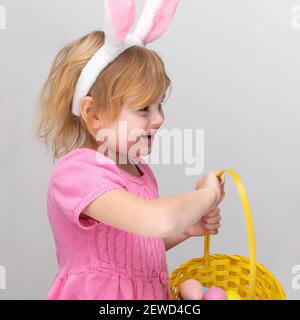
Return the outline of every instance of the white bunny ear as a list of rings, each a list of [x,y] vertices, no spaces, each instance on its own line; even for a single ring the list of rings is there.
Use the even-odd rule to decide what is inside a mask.
[[[117,46],[122,43],[132,27],[135,21],[136,7],[135,0],[104,0],[105,18],[104,26],[105,38],[105,43],[112,46]]]
[[[105,43],[91,58],[83,68],[78,79],[75,90],[72,103],[72,111],[74,115],[80,116],[80,102],[81,98],[87,95],[91,87],[103,69],[123,52],[130,47],[135,46],[144,46],[148,43],[153,41],[162,35],[170,24],[178,4],[180,0],[147,0],[140,18],[136,29],[134,33],[129,33],[135,21],[136,7],[135,0],[104,0],[105,20],[104,26],[105,38]]]
[[[171,23],[173,17],[180,0],[147,0],[144,6],[141,16],[139,20],[136,28],[134,34],[144,41],[145,45],[146,44],[155,40],[161,36],[164,33]]]

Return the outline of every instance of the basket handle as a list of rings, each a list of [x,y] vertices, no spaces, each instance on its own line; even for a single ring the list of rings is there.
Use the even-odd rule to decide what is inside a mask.
[[[230,169],[225,169],[227,170],[222,170],[217,173],[217,177],[220,178],[225,172],[229,173],[232,177],[236,185],[242,204],[245,218],[247,227],[249,252],[250,268],[249,293],[248,296],[249,299],[253,300],[255,295],[256,279],[256,250],[255,241],[254,230],[251,212],[250,207],[244,186],[240,178],[236,172]],[[205,235],[204,248],[204,262],[206,267],[209,266],[210,260],[209,261],[210,247],[210,236],[207,231]]]

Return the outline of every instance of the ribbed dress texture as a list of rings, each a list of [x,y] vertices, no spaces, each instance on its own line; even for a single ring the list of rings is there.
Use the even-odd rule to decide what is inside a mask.
[[[92,149],[86,148],[77,148],[60,158],[55,164],[49,176],[47,200],[47,211],[56,246],[56,253],[59,269],[48,293],[48,300],[143,300],[147,299],[162,300],[170,300],[169,283],[169,275],[166,258],[165,244],[162,238],[148,237],[135,234],[108,225],[90,218],[83,218],[79,215],[91,202],[104,193],[115,188],[120,188],[146,199],[158,199],[158,188],[156,179],[151,169],[145,160],[138,158],[140,162],[136,164],[143,175],[139,177],[134,176],[117,167],[113,160]],[[124,215],[128,214],[124,211]]]

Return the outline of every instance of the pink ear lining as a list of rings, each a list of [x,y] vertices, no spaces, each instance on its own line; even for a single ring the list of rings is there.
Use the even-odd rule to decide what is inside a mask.
[[[112,20],[112,24],[115,35],[120,42],[123,41],[126,36],[129,32],[134,22],[135,22],[136,6],[135,0],[108,0],[108,3]]]
[[[151,42],[155,40],[161,36],[166,30],[171,23],[173,17],[175,13],[177,7],[180,0],[166,0],[162,2],[162,6],[157,11],[153,20],[153,26],[150,31],[147,35],[145,39],[146,43]]]

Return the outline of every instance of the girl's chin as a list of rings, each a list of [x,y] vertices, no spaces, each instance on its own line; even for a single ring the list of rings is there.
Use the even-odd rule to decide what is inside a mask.
[[[131,154],[130,153],[130,157],[141,157],[146,156],[150,154],[152,150],[151,146],[147,147],[149,148],[143,148],[138,150]]]

